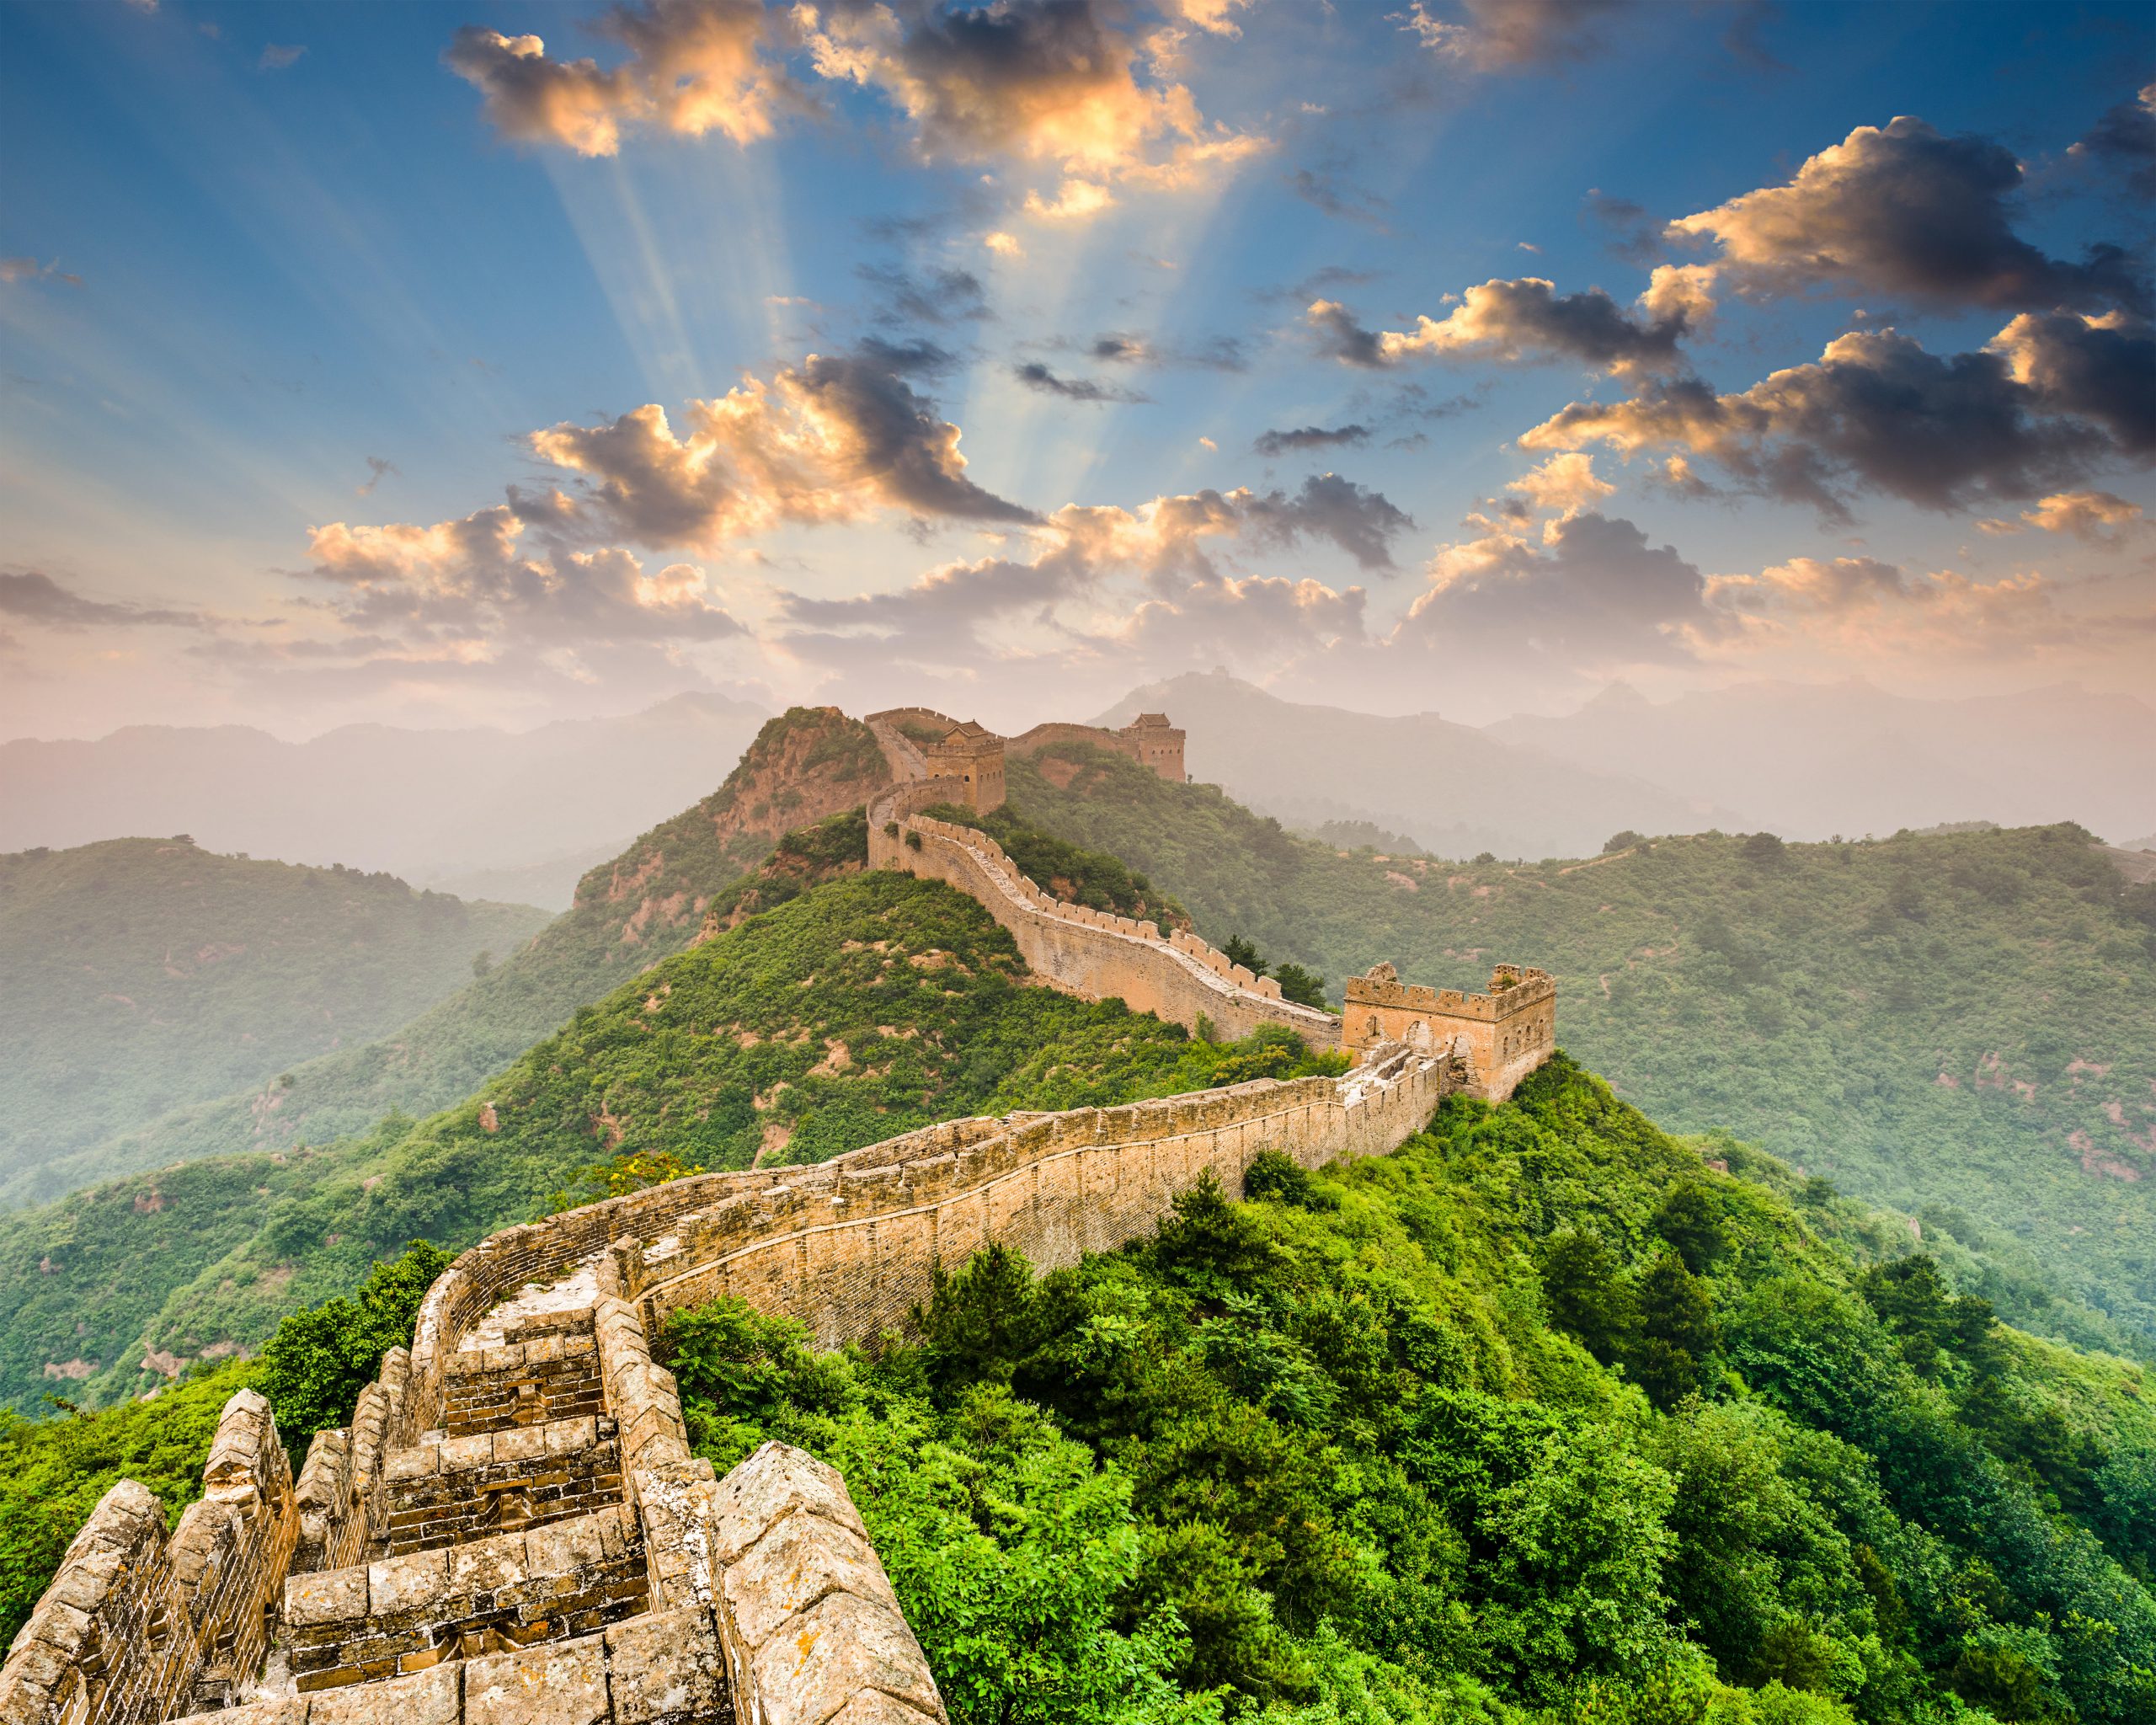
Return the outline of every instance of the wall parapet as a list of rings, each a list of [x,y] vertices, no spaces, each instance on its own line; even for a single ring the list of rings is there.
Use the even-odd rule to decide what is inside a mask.
[[[205,1496],[187,1509],[168,1538],[163,1501],[137,1481],[120,1480],[105,1494],[70,1545],[53,1582],[14,1639],[0,1674],[0,1720],[9,1725],[147,1725],[201,1705],[221,1705],[262,1664],[267,1626],[299,1529],[291,1471],[265,1398],[243,1389],[225,1404],[205,1471]]]

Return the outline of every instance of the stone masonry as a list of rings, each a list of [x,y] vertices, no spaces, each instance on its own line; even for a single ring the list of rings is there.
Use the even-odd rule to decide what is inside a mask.
[[[1177,1194],[1209,1173],[1235,1194],[1253,1157],[1278,1148],[1307,1167],[1389,1151],[1425,1124],[1443,1097],[1539,1062],[1552,990],[1537,972],[1511,972],[1502,1012],[1451,1021],[1374,973],[1365,1016],[1421,1010],[1420,1029],[1396,1040],[1361,1026],[1358,1063],[1345,1077],[1260,1081],[1118,1108],[950,1121],[817,1165],[699,1175],[499,1232],[461,1254],[427,1292],[410,1348],[391,1349],[345,1427],[316,1435],[296,1484],[265,1401],[243,1390],[224,1409],[205,1472],[205,1493],[168,1533],[163,1504],[140,1484],[122,1480],[98,1504],[0,1669],[0,1725],[149,1725],[216,1711],[239,1725],[948,1725],[935,1680],[840,1477],[803,1452],[769,1444],[721,1479],[690,1451],[676,1386],[648,1344],[672,1313],[724,1295],[801,1319],[825,1347],[905,1329],[935,1271],[1002,1241],[1047,1271],[1150,1230]],[[948,793],[918,766],[871,812],[874,860],[949,879],[1011,926],[1030,964],[1064,987],[1123,994],[1134,1007],[1239,1035],[1259,1022],[1289,1023],[1325,1047],[1343,1040],[1340,1020],[1294,1005],[1198,942],[1046,900],[980,832],[925,820],[914,810]]]

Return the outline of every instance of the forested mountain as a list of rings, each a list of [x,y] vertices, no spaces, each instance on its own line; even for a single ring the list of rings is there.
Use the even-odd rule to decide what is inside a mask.
[[[390,870],[420,885],[504,897],[499,881],[475,889],[470,877],[599,850],[595,862],[719,782],[767,715],[765,708],[712,695],[684,694],[623,718],[558,721],[521,734],[485,728],[416,729],[376,724],[348,725],[296,744],[244,726],[126,728],[95,740],[16,740],[0,745],[0,847],[73,846],[128,833],[188,830],[206,846],[294,861]],[[558,911],[567,898],[532,900]]]
[[[419,1236],[455,1248],[574,1197],[580,1169],[614,1156],[654,1156],[708,1167],[819,1160],[937,1119],[1021,1107],[1073,1108],[1310,1068],[1297,1042],[1223,1050],[1189,1042],[1177,1027],[1024,985],[1024,968],[1009,939],[974,901],[942,886],[886,873],[846,879],[866,861],[866,829],[857,812],[798,836],[769,868],[698,916],[711,936],[581,1009],[454,1107],[419,1123],[394,1114],[361,1136],[289,1152],[213,1156],[88,1191],[42,1210],[0,1219],[0,1402],[33,1407],[56,1375],[84,1402],[140,1391],[187,1363],[256,1348],[286,1310],[355,1284],[371,1261]]]
[[[1097,722],[1120,727],[1144,711],[1164,711],[1187,733],[1186,762],[1191,778],[1218,784],[1239,801],[1295,826],[1362,821],[1406,834],[1422,847],[1440,854],[1471,855],[1486,849],[1510,857],[1583,854],[1620,828],[1690,831],[1734,819],[1715,803],[1646,782],[1642,769],[1628,766],[1582,767],[1431,713],[1389,718],[1286,701],[1223,673],[1187,675],[1136,690]]]
[[[2130,886],[2100,846],[2075,826],[1956,832],[1819,846],[1718,834],[1625,844],[1593,860],[1518,868],[1339,851],[1290,835],[1205,785],[1170,785],[1118,757],[1062,745],[1007,768],[1010,801],[1019,814],[1066,839],[1118,855],[1177,899],[1212,941],[1241,934],[1267,956],[1321,971],[1337,1002],[1342,978],[1384,958],[1418,982],[1480,986],[1493,959],[1524,959],[1558,975],[1561,1043],[1672,1130],[1727,1130],[1848,1190],[1910,1212],[1942,1253],[1983,1242],[1995,1266],[1984,1292],[2029,1327],[2148,1353],[2156,1349],[2156,886]],[[2086,1328],[2079,1302],[2109,1314],[2115,1325]]]
[[[867,728],[830,708],[796,709],[766,724],[718,790],[643,835],[613,861],[589,871],[579,887],[576,905],[520,948],[498,950],[499,963],[416,1018],[377,1024],[370,1040],[294,1066],[269,1081],[165,1115],[147,1125],[54,1160],[0,1190],[0,1200],[29,1204],[133,1170],[248,1149],[275,1151],[367,1130],[392,1109],[422,1114],[455,1100],[585,1004],[694,938],[709,900],[756,863],[788,828],[860,802],[885,779],[883,761]]]
[[[246,1084],[275,1097],[282,1072],[314,1056],[361,1044],[403,1023],[472,980],[473,971],[516,954],[552,918],[530,905],[462,900],[343,867],[307,868],[217,854],[182,837],[116,839],[72,849],[0,855],[0,1189],[32,1190],[54,1161],[180,1107]]]

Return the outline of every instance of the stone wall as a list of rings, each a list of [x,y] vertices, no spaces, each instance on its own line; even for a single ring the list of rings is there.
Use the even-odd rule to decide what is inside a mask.
[[[70,1546],[54,1581],[15,1639],[0,1673],[0,1720],[9,1725],[143,1725],[221,1701],[259,1667],[266,1648],[266,1626],[297,1535],[298,1520],[290,1469],[264,1398],[245,1389],[233,1395],[222,1412],[205,1471],[205,1497],[186,1510],[168,1539],[163,1502],[137,1482],[121,1480],[107,1493]]]
[[[1245,1037],[1262,1024],[1285,1025],[1316,1049],[1334,1047],[1342,1041],[1341,1020],[1331,1013],[1283,1000],[1274,979],[1255,977],[1194,935],[1177,930],[1164,938],[1156,926],[1056,900],[1023,875],[990,836],[917,813],[942,800],[933,780],[895,785],[873,800],[868,811],[870,867],[892,868],[942,881],[976,899],[1012,936],[1031,970],[1048,983],[1087,999],[1121,998],[1135,1012],[1149,1012],[1196,1032],[1202,1019],[1224,1039]]]

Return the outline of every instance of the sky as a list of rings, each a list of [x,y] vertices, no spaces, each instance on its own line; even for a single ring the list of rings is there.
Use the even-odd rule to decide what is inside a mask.
[[[349,722],[509,726],[637,710],[686,690],[865,709],[911,700],[1006,727],[1092,713],[1143,681],[1219,666],[1295,699],[1467,720],[1571,710],[1617,679],[1658,697],[1758,679],[1865,680],[1908,695],[2156,687],[2156,333],[2149,322],[2156,186],[2156,16],[2145,4],[1664,0],[1001,0],[990,6],[631,0],[623,5],[0,0],[0,736],[93,737],[128,724],[251,724],[297,740]]]

